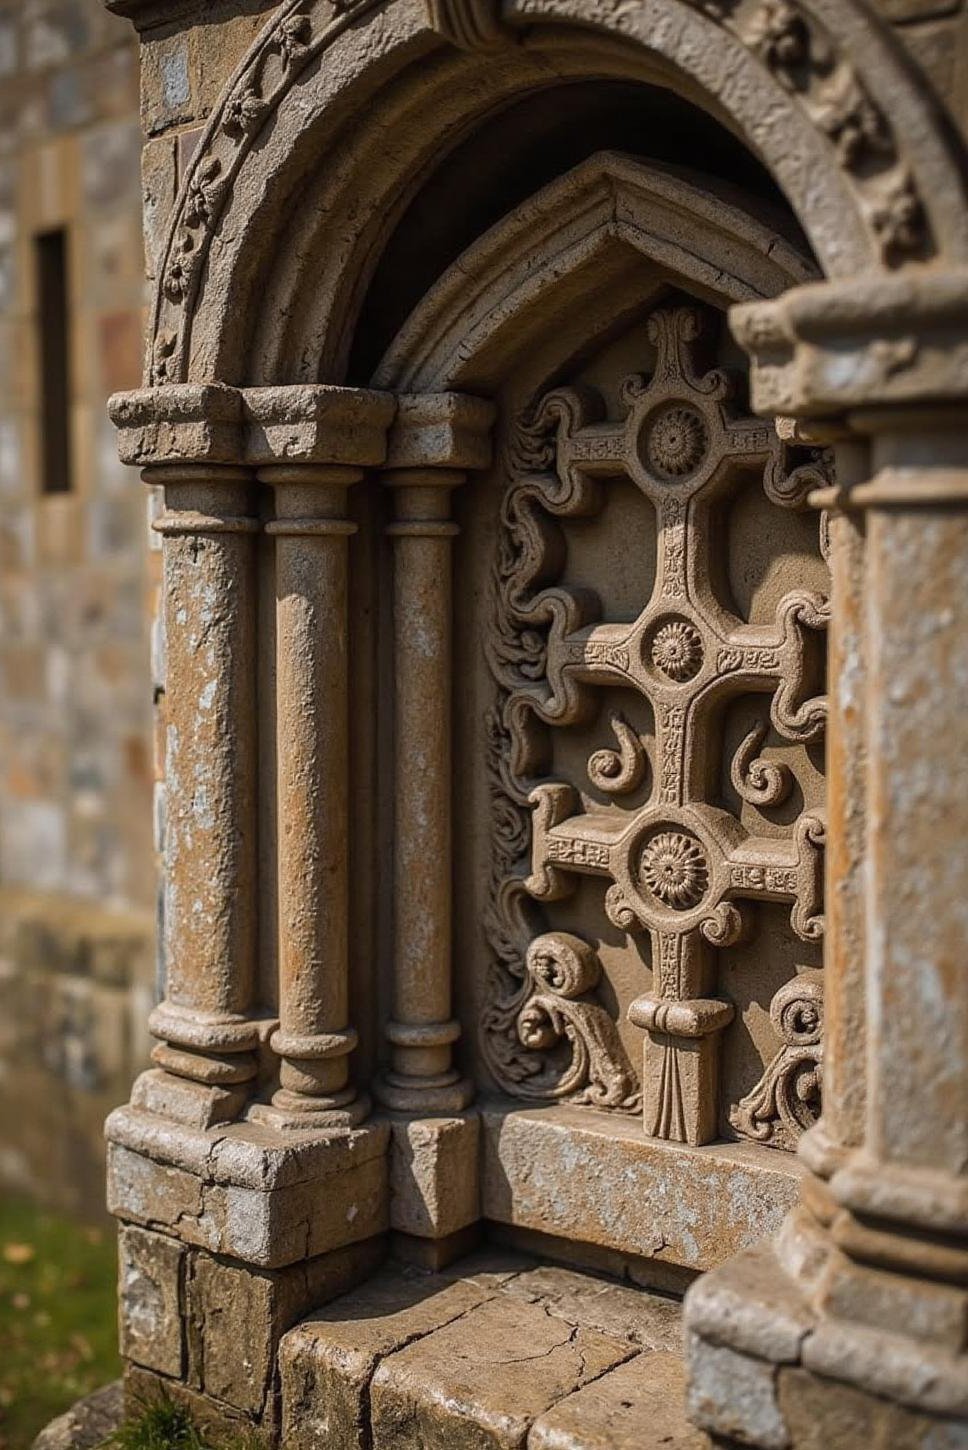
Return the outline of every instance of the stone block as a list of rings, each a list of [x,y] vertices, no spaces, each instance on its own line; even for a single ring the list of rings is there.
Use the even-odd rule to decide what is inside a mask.
[[[131,1107],[113,1113],[106,1127],[109,1139],[109,1211],[126,1221],[169,1228],[185,1243],[262,1268],[278,1268],[377,1236],[387,1231],[387,1125],[375,1124],[339,1138],[287,1142],[261,1127],[240,1123],[204,1131]],[[167,1075],[151,1072],[138,1081],[136,1095],[145,1079],[159,1080]]]
[[[121,1353],[127,1359],[163,1374],[178,1378],[182,1374],[184,1353],[183,1284],[185,1249],[175,1240],[160,1234],[127,1226],[121,1229],[119,1237],[119,1312]]]
[[[865,1450],[968,1450],[968,1423],[938,1418],[910,1411],[899,1405],[799,1368],[785,1368],[780,1371],[778,1385],[779,1404],[795,1450],[830,1450],[834,1447],[863,1446]]]
[[[126,1366],[124,1376],[125,1404],[128,1415],[135,1414],[142,1405],[156,1403],[161,1398],[186,1408],[199,1428],[214,1437],[242,1438],[248,1450],[268,1450],[277,1443],[272,1423],[263,1428],[256,1425],[251,1417],[225,1403],[216,1401],[183,1383],[165,1378],[134,1365]]]
[[[377,1241],[329,1253],[280,1271],[255,1271],[214,1258],[203,1251],[193,1251],[186,1287],[189,1348],[189,1382],[208,1395],[258,1419],[269,1413],[278,1345],[283,1335],[307,1310],[344,1293],[376,1267],[383,1250]]]
[[[774,1365],[739,1353],[729,1348],[712,1345],[690,1334],[688,1349],[689,1378],[686,1403],[688,1418],[704,1430],[765,1450],[786,1450],[791,1444],[790,1436],[777,1400],[777,1369]]]
[[[31,1450],[97,1450],[115,1433],[124,1417],[124,1392],[122,1380],[117,1380],[78,1401],[65,1413],[47,1425],[33,1443]]]
[[[684,1306],[687,1326],[691,1332],[714,1344],[727,1345],[749,1355],[773,1362],[796,1362],[802,1342],[815,1321],[792,1281],[782,1271],[769,1244],[749,1250],[724,1263],[699,1280],[688,1292]]]
[[[535,1420],[559,1401],[634,1353],[627,1343],[553,1317],[544,1308],[506,1295],[487,1301],[439,1329],[385,1358],[374,1373],[370,1391],[373,1443],[423,1450],[520,1450]]]
[[[473,1113],[453,1117],[418,1119],[393,1118],[391,1124],[390,1177],[390,1222],[392,1229],[421,1237],[445,1238],[480,1218],[480,1170],[479,1161],[480,1119]]]
[[[739,1144],[719,1144],[696,1148],[644,1138],[640,1122],[614,1116],[605,1129],[583,1110],[557,1106],[552,1110],[483,1108],[482,1115],[483,1151],[482,1184],[484,1216],[498,1221],[697,1270],[707,1270],[730,1255],[774,1234],[796,1199],[802,1168],[791,1156]],[[606,1184],[622,1181],[621,1196],[607,1190]]]
[[[167,232],[171,210],[174,204],[177,188],[176,143],[174,138],[165,136],[149,140],[144,146],[141,159],[144,242],[147,276],[150,281],[155,278]]]
[[[543,1265],[515,1275],[506,1288],[509,1294],[543,1304],[550,1314],[578,1323],[651,1350],[678,1351],[681,1346],[681,1305],[677,1300],[639,1290],[556,1265]]]
[[[283,1401],[283,1442],[289,1450],[326,1450],[335,1445],[342,1450],[363,1450],[370,1444],[368,1417],[371,1378],[383,1357],[466,1314],[495,1292],[486,1284],[428,1279],[414,1271],[394,1270],[358,1290],[349,1302],[340,1302],[306,1320],[284,1338],[279,1354]]]
[[[170,1229],[202,1214],[203,1186],[198,1177],[173,1166],[161,1164],[116,1144],[108,1143],[107,1203],[109,1212],[126,1220],[144,1224],[150,1223]]]
[[[527,1450],[645,1450],[645,1446],[673,1450],[702,1450],[710,1444],[707,1436],[686,1421],[684,1406],[684,1371],[680,1357],[668,1353],[655,1352],[636,1355],[564,1399],[536,1420],[527,1439]]]

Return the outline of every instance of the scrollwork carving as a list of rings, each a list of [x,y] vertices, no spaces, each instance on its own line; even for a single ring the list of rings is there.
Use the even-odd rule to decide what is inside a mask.
[[[518,422],[506,451],[512,483],[501,509],[502,534],[495,577],[495,622],[487,655],[500,690],[491,769],[500,830],[491,908],[502,919],[488,928],[499,959],[486,1020],[492,1069],[509,1091],[569,1095],[626,1107],[630,1097],[604,1084],[626,1083],[615,1027],[589,995],[595,986],[587,970],[565,1009],[529,956],[536,912],[572,895],[581,874],[607,878],[603,909],[609,922],[627,934],[650,933],[654,991],[630,1004],[629,1019],[654,1035],[645,1076],[648,1132],[701,1143],[715,1132],[715,1040],[733,1013],[713,992],[713,955],[749,935],[753,920],[742,899],[789,902],[791,928],[802,940],[817,941],[821,932],[823,819],[817,812],[802,815],[788,834],[756,837],[705,794],[716,734],[708,720],[729,700],[751,692],[770,695],[770,721],[781,738],[802,745],[823,734],[827,700],[808,692],[819,667],[829,608],[826,596],[798,588],[781,599],[772,625],[742,623],[712,598],[717,570],[707,502],[730,496],[758,465],[770,500],[783,507],[802,507],[806,493],[830,481],[826,461],[756,421],[734,416],[731,400],[741,394],[720,370],[702,372],[695,363],[704,314],[693,306],[658,309],[648,320],[648,335],[657,352],[653,374],[627,377],[619,393],[626,417],[609,422],[601,398],[584,388],[555,388]],[[620,473],[635,481],[657,515],[655,586],[636,621],[622,625],[599,621],[600,605],[561,583],[566,520],[593,515],[602,503],[601,481]],[[632,808],[586,806],[576,784],[547,780],[543,730],[593,720],[595,689],[617,685],[639,691],[653,712],[652,797]],[[779,804],[792,790],[792,770],[759,756],[768,727],[760,721],[743,739],[730,764],[739,798],[762,807]],[[613,798],[636,788],[645,765],[642,743],[622,716],[610,716],[619,750],[594,750],[586,765],[591,782]],[[531,870],[503,842],[523,845],[530,826]],[[653,437],[657,418],[669,426],[658,451]],[[678,586],[674,614],[665,602],[670,578]],[[560,1058],[561,1043],[572,1044],[567,1067]]]
[[[597,788],[610,795],[626,794],[638,788],[644,778],[647,764],[647,757],[641,739],[621,714],[614,714],[611,719],[611,727],[618,745],[618,750],[604,749],[595,751],[588,760],[587,771],[590,780]]]
[[[521,985],[514,995],[490,1006],[485,1015],[483,1040],[488,1063],[498,1082],[512,1090],[516,1096],[535,1099],[564,1098],[591,1105],[637,1112],[642,1104],[638,1086],[610,1015],[590,995],[601,981],[601,964],[594,950],[579,938],[565,931],[538,935],[527,948]],[[554,1051],[564,1045],[568,1059],[560,1064]]]
[[[771,1005],[771,1019],[782,1041],[782,1045],[751,1092],[732,1108],[729,1121],[741,1136],[790,1150],[794,1149],[803,1133],[818,1120],[821,1108],[823,1008],[823,981],[822,972],[811,970],[802,972],[778,991]]]
[[[757,756],[768,732],[764,724],[758,723],[747,734],[735,753],[731,765],[731,782],[742,799],[761,808],[779,805],[789,794],[793,784],[792,773],[787,765],[768,761]]]

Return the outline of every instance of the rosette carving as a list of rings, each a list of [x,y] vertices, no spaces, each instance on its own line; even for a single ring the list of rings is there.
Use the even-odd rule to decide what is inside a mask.
[[[730,1122],[741,1136],[792,1150],[804,1132],[815,1124],[820,1115],[822,1078],[823,980],[821,971],[803,971],[778,991],[771,1005],[771,1019],[782,1041],[782,1045],[751,1092],[730,1110]]]
[[[695,839],[681,832],[661,832],[650,839],[642,850],[640,861],[640,870],[643,881],[652,894],[666,905],[679,910],[696,906],[704,895],[708,884],[708,863],[701,847]]]

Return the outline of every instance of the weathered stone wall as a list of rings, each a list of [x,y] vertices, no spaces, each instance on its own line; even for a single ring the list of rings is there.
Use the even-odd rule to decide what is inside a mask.
[[[101,1124],[105,1111],[122,1098],[145,1055],[143,1025],[153,982],[150,691],[147,638],[154,570],[146,539],[145,500],[134,476],[119,465],[104,402],[111,391],[137,383],[141,371],[142,295],[137,48],[131,28],[94,0],[12,0],[0,10],[0,762],[0,1182],[89,1213],[99,1211],[103,1195]],[[38,318],[34,239],[40,233],[66,228],[71,379],[69,409],[74,483],[69,493],[43,493],[40,456]]]

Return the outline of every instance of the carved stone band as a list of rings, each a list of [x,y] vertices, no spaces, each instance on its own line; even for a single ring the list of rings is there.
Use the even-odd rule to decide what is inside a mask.
[[[638,998],[630,1004],[628,1011],[629,1022],[647,1031],[667,1034],[677,1037],[697,1038],[707,1036],[722,1030],[733,1020],[735,1009],[731,1003],[714,999],[697,999],[673,1001],[648,996]]]
[[[181,511],[173,510],[162,515],[153,521],[151,526],[154,531],[162,535],[191,535],[229,533],[258,533],[261,527],[259,521],[253,517],[228,515],[222,516],[212,515],[190,510]]]
[[[275,1031],[270,1038],[270,1046],[280,1056],[303,1060],[336,1058],[349,1055],[358,1045],[358,1035],[355,1029],[349,1028],[341,1032],[333,1032],[305,1035]]]
[[[208,1017],[201,1013],[164,1001],[154,1008],[149,1017],[149,1030],[154,1034],[177,1046],[229,1054],[246,1052],[256,1048],[259,1039],[257,1026],[250,1020],[243,1017]]]

